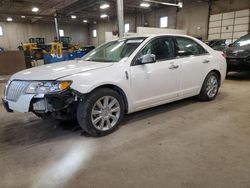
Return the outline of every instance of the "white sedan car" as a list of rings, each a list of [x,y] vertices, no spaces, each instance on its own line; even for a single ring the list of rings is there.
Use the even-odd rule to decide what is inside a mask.
[[[13,75],[6,86],[5,94],[3,103],[7,111],[32,112],[42,118],[52,118],[60,120],[77,119],[83,130],[93,136],[102,136],[113,132],[118,126],[124,115],[130,113],[178,100],[197,95],[199,99],[207,101],[213,100],[217,95],[220,85],[224,81],[226,73],[226,61],[222,53],[215,51],[197,39],[183,35],[155,35],[153,36],[141,36],[125,38],[106,43],[87,54],[83,59],[76,60],[47,65],[29,69],[19,72]]]

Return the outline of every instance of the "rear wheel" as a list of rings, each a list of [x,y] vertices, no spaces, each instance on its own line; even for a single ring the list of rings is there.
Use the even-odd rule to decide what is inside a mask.
[[[85,99],[79,103],[77,111],[77,118],[79,123],[83,130],[92,136],[103,136],[108,134],[114,131],[118,126],[124,115],[124,109],[125,107],[123,99],[119,94],[111,89],[106,88],[97,89],[97,90],[87,95]]]
[[[219,90],[219,79],[218,75],[214,72],[210,72],[205,79],[203,84],[202,87],[200,94],[198,96],[199,99],[205,101],[210,101],[216,98],[217,95]]]

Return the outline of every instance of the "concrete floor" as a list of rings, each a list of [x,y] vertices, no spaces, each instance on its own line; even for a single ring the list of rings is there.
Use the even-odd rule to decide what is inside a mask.
[[[247,74],[232,74],[222,87],[216,100],[208,103],[195,100],[191,98],[126,116],[119,130],[108,136],[100,138],[81,136],[80,131],[75,125],[64,125],[58,126],[54,123],[40,120],[31,114],[23,114],[17,113],[9,114],[0,109],[0,187],[41,188],[55,187],[59,188],[79,187],[83,188],[106,187],[141,187],[145,188],[160,187],[215,188],[245,188],[250,187],[250,73]]]

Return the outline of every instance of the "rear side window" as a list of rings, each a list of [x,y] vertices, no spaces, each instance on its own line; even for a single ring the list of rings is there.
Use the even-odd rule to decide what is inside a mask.
[[[159,61],[161,61],[171,59],[174,57],[173,42],[171,38],[165,37],[163,38],[158,38],[153,40],[146,45],[141,51],[138,56],[140,56],[148,54],[153,54],[156,56],[156,60]]]
[[[189,38],[181,37],[176,37],[177,49],[177,56],[180,57],[184,57],[188,56],[199,55],[206,54],[207,52],[202,46],[193,40]]]

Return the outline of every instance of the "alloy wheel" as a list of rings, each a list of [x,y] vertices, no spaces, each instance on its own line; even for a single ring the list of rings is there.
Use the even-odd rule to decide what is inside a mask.
[[[216,76],[212,75],[213,76],[210,76],[207,82],[207,84],[206,91],[209,98],[213,98],[217,93],[218,89],[218,80]]]
[[[93,126],[97,129],[101,131],[105,131],[109,130],[114,127],[117,123],[120,117],[120,114],[121,110],[120,105],[118,101],[115,97],[111,96],[105,96],[100,98],[99,98],[93,106],[91,113],[91,119]]]

